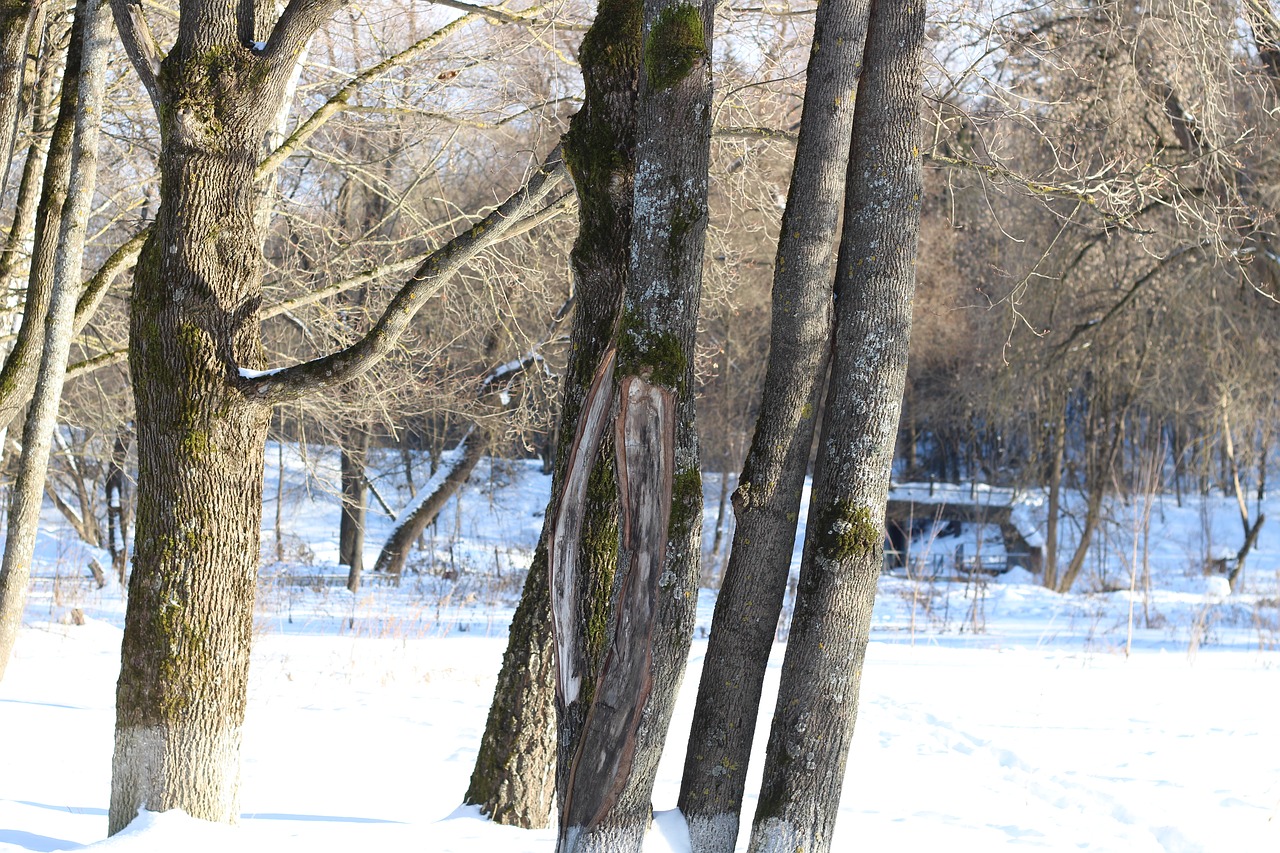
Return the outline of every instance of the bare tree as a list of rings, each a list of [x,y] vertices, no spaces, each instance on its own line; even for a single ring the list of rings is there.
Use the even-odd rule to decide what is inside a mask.
[[[126,48],[160,121],[160,203],[135,271],[129,348],[137,415],[138,499],[135,551],[117,697],[117,722],[109,830],[117,833],[145,802],[152,809],[182,808],[207,820],[233,821],[237,810],[239,734],[244,712],[251,619],[258,554],[263,456],[270,406],[335,387],[368,371],[391,351],[418,311],[451,275],[547,202],[562,175],[558,150],[503,205],[426,257],[364,335],[339,352],[267,373],[261,337],[263,240],[261,147],[286,107],[298,56],[339,4],[334,0],[293,0],[273,25],[265,9],[189,0],[180,5],[175,42],[162,52],[137,4],[116,0],[112,8]]]

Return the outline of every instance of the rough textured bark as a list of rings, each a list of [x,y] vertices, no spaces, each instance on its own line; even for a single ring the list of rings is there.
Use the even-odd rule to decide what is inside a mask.
[[[830,848],[857,708],[858,692],[883,549],[885,508],[906,370],[915,280],[914,267],[922,189],[918,145],[924,5],[873,0],[853,130],[845,213],[837,276],[832,373],[815,472],[804,554],[778,698],[768,742],[765,774],[749,847],[752,851],[823,853]]]
[[[628,272],[635,141],[635,101],[638,76],[641,16],[639,0],[601,0],[594,25],[584,37],[579,56],[585,87],[584,105],[573,118],[564,141],[564,157],[579,200],[579,233],[571,256],[575,305],[570,336],[571,352],[562,387],[552,490],[542,535],[513,623],[509,642],[466,801],[478,804],[497,821],[540,827],[549,822],[552,789],[542,785],[553,778],[542,762],[553,759],[555,788],[563,802],[573,753],[588,703],[578,696],[566,703],[563,688],[555,688],[555,658],[552,635],[548,541],[559,520],[568,464],[591,386],[613,340]],[[583,604],[584,616],[570,626],[586,651],[585,665],[593,672],[602,654],[608,602],[616,563],[616,501],[611,454],[594,456],[582,517],[576,573],[570,595]],[[554,730],[547,726],[555,698]]]
[[[58,115],[49,142],[36,217],[35,232],[22,320],[17,336],[0,372],[0,428],[7,427],[26,404],[34,388],[40,362],[45,322],[53,287],[54,267],[58,252],[58,235],[70,177],[84,35],[73,26],[59,99]]]
[[[30,250],[30,242],[33,237],[47,154],[48,139],[56,120],[54,105],[59,97],[60,82],[55,73],[55,56],[49,55],[41,63],[31,62],[27,73],[38,76],[33,85],[32,125],[12,219],[0,255],[0,288],[8,289],[21,266],[21,260]],[[32,32],[29,39],[33,51],[39,47],[43,39],[42,32]],[[51,36],[45,49],[50,54],[57,53],[59,40]],[[43,20],[38,20],[36,24],[42,28],[46,25]]]
[[[135,549],[117,695],[117,721],[109,831],[118,832],[144,806],[157,810],[180,808],[204,820],[233,821],[237,813],[240,730],[244,714],[261,508],[263,459],[270,404],[334,387],[367,371],[394,348],[420,307],[457,269],[540,210],[563,174],[557,149],[514,195],[470,229],[433,252],[405,282],[364,337],[340,352],[266,374],[260,334],[263,200],[262,142],[274,129],[294,79],[297,57],[340,0],[292,0],[267,34],[263,5],[182,0],[173,48],[163,53],[151,37],[140,3],[112,0],[117,27],[135,69],[155,105],[160,127],[160,206],[138,259],[131,307],[130,364],[134,385],[139,473]]]
[[[261,510],[263,459],[269,409],[241,393],[236,366],[263,367],[259,327],[261,282],[260,185],[254,178],[263,140],[277,114],[292,71],[292,60],[310,33],[279,25],[262,51],[253,48],[254,8],[189,0],[181,5],[177,40],[162,61],[138,5],[116,0],[112,11],[131,59],[156,105],[160,123],[160,203],[154,225],[137,261],[131,310],[130,361],[137,415],[138,494],[135,548],[117,694],[117,715],[109,832],[118,832],[144,807],[154,810],[179,808],[208,821],[233,821],[238,813],[240,730],[244,713]]]
[[[781,227],[774,274],[769,358],[755,433],[733,501],[736,522],[732,550],[717,601],[685,762],[679,805],[687,821],[695,853],[731,853],[738,835],[742,799],[766,665],[771,650],[788,578],[800,503],[829,351],[832,295],[831,280],[857,86],[866,34],[869,0],[831,0],[818,7],[794,168]]]
[[[618,569],[607,628],[608,648],[576,748],[561,811],[560,849],[568,852],[638,850],[650,820],[652,786],[688,653],[696,601],[702,502],[692,392],[692,362],[701,284],[710,130],[712,4],[694,5],[653,0],[644,4],[640,79],[636,125],[636,157],[630,265],[615,363],[618,487],[623,507]],[[669,459],[670,477],[651,470],[640,479],[628,441],[639,444],[650,463]],[[631,519],[650,518],[645,536],[628,530]],[[653,509],[670,505],[667,524],[655,522],[663,514]],[[628,417],[644,411],[643,427]]]
[[[91,203],[96,181],[98,139],[109,42],[110,20],[104,0],[81,0],[76,9],[76,19],[83,45],[81,67],[77,79],[79,108],[75,116],[69,185],[74,188],[63,207],[57,228],[59,249],[54,266],[53,285],[44,330],[35,396],[26,418],[18,476],[14,486],[0,578],[0,679],[4,674],[22,616],[39,517],[45,490],[46,472],[71,342]]]

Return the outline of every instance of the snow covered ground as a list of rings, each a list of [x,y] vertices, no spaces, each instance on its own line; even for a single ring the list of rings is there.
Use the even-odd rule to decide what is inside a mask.
[[[1280,526],[1265,525],[1241,593],[1225,598],[1201,575],[1202,556],[1240,536],[1234,501],[1215,497],[1178,506],[1172,497],[1158,501],[1148,548],[1152,582],[1130,591],[1135,506],[1111,506],[1104,546],[1071,596],[1049,594],[1020,569],[997,579],[954,581],[883,579],[835,846],[837,850],[984,851],[999,849],[1280,852]],[[525,463],[483,466],[429,536],[419,573],[397,588],[371,583],[356,597],[327,581],[336,574],[336,464],[313,450],[307,463],[287,458],[283,478],[268,470],[263,573],[244,752],[241,824],[233,828],[201,823],[179,814],[143,815],[127,832],[104,842],[123,601],[114,585],[98,591],[82,576],[88,554],[53,524],[41,540],[40,566],[14,660],[0,690],[0,851],[104,850],[125,851],[410,851],[530,853],[554,849],[553,832],[500,828],[457,806],[467,782],[529,550],[539,530],[548,481]],[[672,809],[715,593],[704,591],[688,673],[655,793],[655,809]],[[378,490],[396,508],[409,500],[389,465]],[[782,644],[773,654],[761,725],[769,723]],[[372,513],[367,564],[392,523]],[[281,480],[281,561],[275,562],[275,493]],[[647,851],[681,850],[655,830]],[[677,837],[678,815],[663,815],[657,826]],[[759,759],[749,773],[749,792],[759,779]],[[1280,501],[1261,508],[1280,519]]]

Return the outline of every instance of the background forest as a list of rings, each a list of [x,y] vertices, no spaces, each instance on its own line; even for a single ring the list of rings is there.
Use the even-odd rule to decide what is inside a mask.
[[[1091,495],[1133,489],[1153,465],[1167,490],[1265,495],[1277,403],[1274,220],[1273,18],[1265,4],[1174,3],[1139,10],[1122,4],[1052,5],[994,15],[965,5],[934,7],[925,105],[926,177],[913,342],[896,466],[897,479],[1076,488]],[[321,355],[367,329],[405,271],[495,203],[575,112],[582,92],[572,56],[592,10],[567,4],[514,16],[414,4],[350,7],[314,39],[302,68],[266,243],[266,356],[270,367]],[[345,489],[355,507],[371,502],[360,472],[367,447],[411,447],[437,458],[480,424],[495,452],[510,458],[551,454],[556,380],[566,357],[571,193],[464,267],[419,317],[392,357],[340,392],[276,408],[270,431],[277,439],[340,446],[351,474]],[[772,258],[797,123],[810,22],[802,7],[721,11],[705,283],[696,368],[704,469],[736,473],[750,444],[768,340]],[[139,86],[109,38],[95,189],[86,226],[85,277],[106,285],[95,310],[79,312],[48,493],[87,541],[127,554],[132,404],[124,359],[129,278],[120,261],[155,211],[155,144]],[[24,317],[40,180],[56,119],[72,8],[45,2],[28,39],[4,188],[7,240],[1,268],[14,337]],[[491,370],[529,355],[538,363],[497,399],[484,383]],[[3,394],[10,449],[20,436],[14,418],[29,394],[20,382]],[[120,521],[108,512],[107,488],[122,496]],[[169,26],[161,6],[152,26]]]

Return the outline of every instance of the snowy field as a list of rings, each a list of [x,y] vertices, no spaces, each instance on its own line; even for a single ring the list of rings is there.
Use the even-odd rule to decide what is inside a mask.
[[[882,579],[835,847],[839,850],[984,851],[995,849],[1280,852],[1280,521],[1265,525],[1240,592],[1228,597],[1202,575],[1202,555],[1238,544],[1240,525],[1234,501],[1217,496],[1177,504],[1170,495],[1156,500],[1146,554],[1151,583],[1142,579],[1143,539],[1132,537],[1139,503],[1110,505],[1102,543],[1072,595],[1049,594],[1021,569],[996,579]],[[16,653],[0,691],[0,851],[106,850],[125,851],[412,851],[521,853],[554,849],[553,832],[500,828],[457,806],[469,777],[520,583],[541,519],[549,481],[523,462],[484,466],[427,537],[417,568],[399,588],[370,583],[357,596],[336,585],[336,461],[315,451],[274,470],[275,450],[268,455],[263,568],[243,762],[242,819],[236,828],[205,824],[178,814],[144,814],[123,834],[104,842],[123,602],[117,586],[96,590],[83,571],[90,555],[50,520]],[[714,594],[704,590],[690,663],[655,795],[655,809],[673,809]],[[646,850],[680,850],[678,815],[662,815]],[[963,542],[970,553],[983,545],[972,527],[945,541],[939,535],[913,546],[945,553]],[[366,562],[370,566],[392,522],[372,508]],[[394,508],[409,500],[390,465],[375,485]],[[773,654],[761,725],[767,728],[783,645]],[[718,488],[707,482],[708,544]],[[282,561],[276,561],[276,492],[280,497]],[[1280,520],[1280,500],[1261,507]]]

